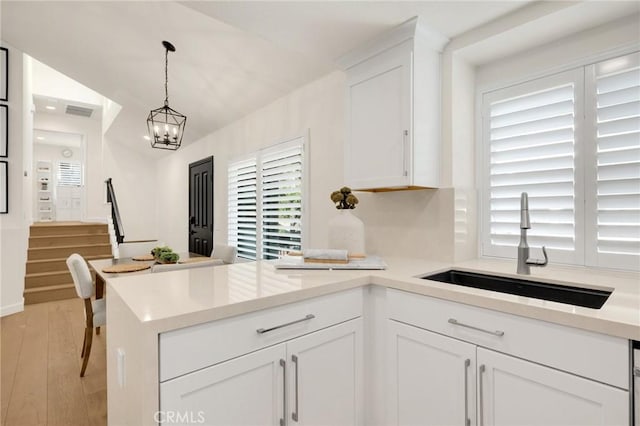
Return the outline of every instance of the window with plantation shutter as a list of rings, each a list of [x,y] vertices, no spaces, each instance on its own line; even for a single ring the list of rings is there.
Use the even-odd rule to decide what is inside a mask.
[[[580,75],[574,71],[490,93],[484,97],[484,117],[486,148],[486,177],[488,185],[485,189],[486,208],[484,251],[486,255],[514,257],[520,236],[520,198],[522,191],[529,194],[529,208],[532,227],[528,232],[528,242],[531,247],[545,246],[556,261],[573,262],[582,252],[577,246],[577,227],[581,225],[576,214],[576,146],[577,86],[580,86]]]
[[[277,259],[283,250],[302,250],[302,195],[303,173],[303,146],[299,141],[290,143],[264,151],[261,156],[261,181],[262,259]]]
[[[232,162],[229,166],[229,181],[228,195],[229,227],[228,238],[229,244],[238,246],[238,256],[250,259],[277,259],[283,251],[302,250],[304,215],[303,207],[305,180],[304,138],[301,137],[260,151],[240,161]]]
[[[58,164],[57,179],[57,186],[82,186],[82,176],[81,163],[75,162],[60,161]]]
[[[256,204],[258,195],[257,188],[257,168],[256,157],[236,162],[229,165],[228,172],[228,244],[237,247],[239,257],[250,259],[256,259],[257,247],[257,211]]]
[[[483,129],[482,194],[482,255],[515,258],[520,237],[519,220],[519,199],[521,192],[528,192],[531,223],[527,238],[535,258],[541,245],[548,247],[551,262],[622,269],[640,270],[640,53],[634,53],[483,94],[482,125]]]
[[[588,254],[588,262],[598,266],[623,268],[640,264],[640,54],[636,53],[596,64],[587,68],[588,89],[589,97],[595,101],[591,103],[587,119],[591,125],[591,132],[595,138],[595,148],[591,160],[592,164],[591,173],[587,175],[587,185],[595,188],[589,200],[591,205],[587,230],[591,232],[590,244],[593,248]]]

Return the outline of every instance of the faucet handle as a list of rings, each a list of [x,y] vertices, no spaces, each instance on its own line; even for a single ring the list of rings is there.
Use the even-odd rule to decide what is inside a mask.
[[[526,262],[527,265],[543,267],[547,265],[548,263],[548,257],[545,246],[542,246],[542,250],[544,258],[544,260],[534,259],[527,259]]]

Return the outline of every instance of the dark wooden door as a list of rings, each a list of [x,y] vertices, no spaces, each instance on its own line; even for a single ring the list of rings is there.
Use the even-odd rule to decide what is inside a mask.
[[[189,167],[189,251],[207,256],[211,254],[213,246],[213,157],[209,157],[204,159],[190,164]]]

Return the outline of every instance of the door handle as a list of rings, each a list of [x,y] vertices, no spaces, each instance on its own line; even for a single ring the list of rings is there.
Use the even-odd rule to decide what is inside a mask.
[[[279,426],[285,426],[286,424],[286,363],[285,359],[280,359],[279,363],[280,365],[283,369],[283,395],[282,412],[283,414],[279,422]]]
[[[408,151],[407,146],[409,131],[404,129],[402,137],[403,136],[402,142],[403,144],[403,176],[408,176],[407,157],[407,153]]]
[[[483,416],[484,412],[483,393],[483,375],[486,368],[484,364],[479,366],[479,371],[478,375],[479,383],[479,417],[478,422],[479,426],[483,426],[484,422]]]
[[[466,359],[464,365],[464,376],[465,374],[464,381],[464,408],[465,426],[470,426],[470,419],[468,415],[468,368],[470,365],[470,359]]]
[[[299,391],[298,374],[298,358],[296,355],[292,355],[292,362],[296,365],[294,370],[295,374],[294,381],[295,390],[294,397],[294,410],[292,413],[292,419],[296,422],[298,422],[299,416],[299,406],[298,395]]]

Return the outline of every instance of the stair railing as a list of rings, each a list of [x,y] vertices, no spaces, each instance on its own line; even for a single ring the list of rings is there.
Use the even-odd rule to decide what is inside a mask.
[[[124,231],[121,218],[112,183],[112,179],[109,178],[105,181],[107,190],[107,202],[111,204],[111,215],[115,231],[117,243],[119,244],[124,241]]]

